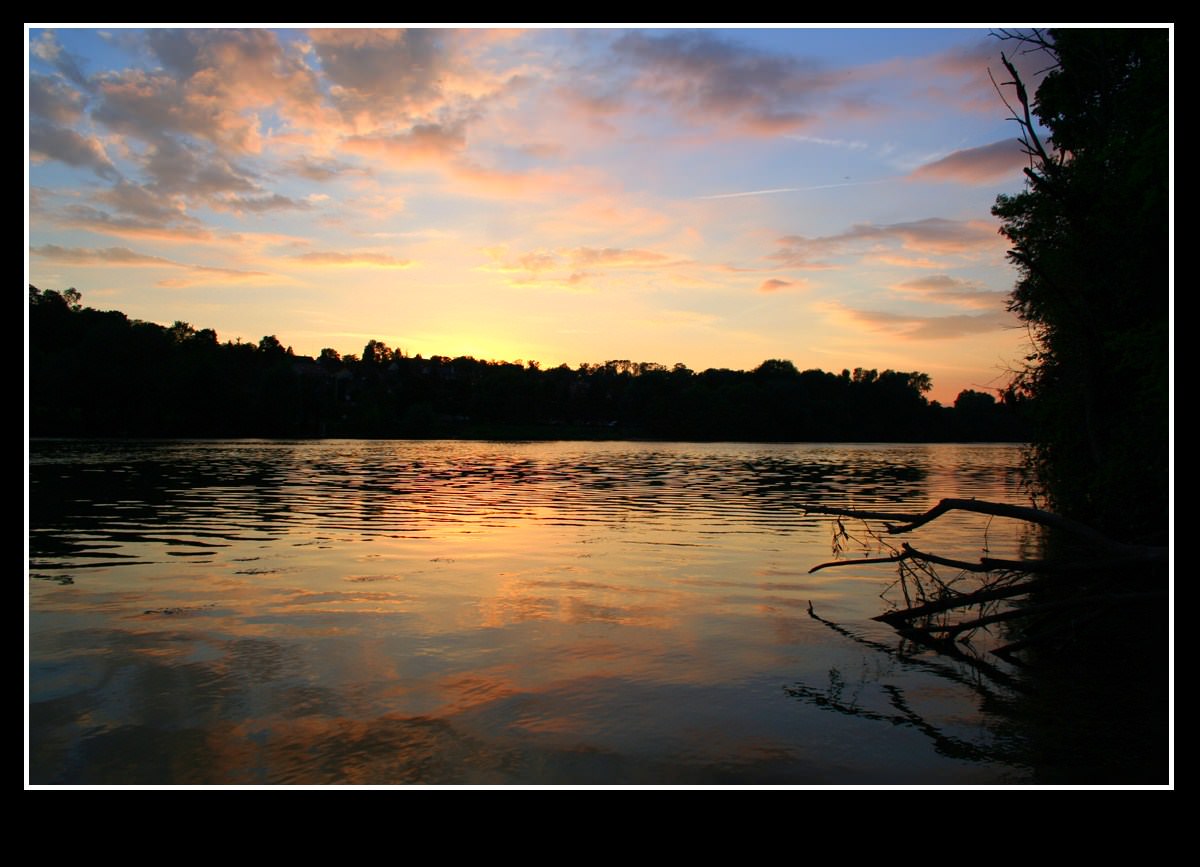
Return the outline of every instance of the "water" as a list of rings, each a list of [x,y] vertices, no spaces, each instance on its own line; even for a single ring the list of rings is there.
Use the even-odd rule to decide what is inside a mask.
[[[960,446],[274,441],[102,443],[33,443],[30,462],[29,673],[29,772],[32,783],[727,784],[996,783],[1028,779],[1003,714],[1004,691],[972,667],[909,647],[872,616],[887,608],[882,594],[895,577],[889,566],[855,566],[808,575],[809,566],[830,559],[831,520],[803,513],[802,504],[923,509],[945,495],[1020,502],[1019,451],[1011,446]],[[913,544],[955,557],[1016,556],[1030,540],[1004,521],[961,515],[922,529]]]

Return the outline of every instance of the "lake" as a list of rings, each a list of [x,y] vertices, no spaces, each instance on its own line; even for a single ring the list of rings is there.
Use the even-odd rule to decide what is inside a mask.
[[[1023,502],[1019,447],[1004,445],[871,445],[405,441],[37,441],[29,447],[29,781],[50,784],[980,784],[1029,781],[1001,687],[971,666],[913,647],[872,618],[894,602],[894,567],[859,565],[808,574],[809,566],[831,559],[832,519],[804,513],[804,504],[922,510],[947,496]],[[1022,525],[965,514],[941,520],[915,533],[917,547],[959,557],[1018,556],[1035,544]]]

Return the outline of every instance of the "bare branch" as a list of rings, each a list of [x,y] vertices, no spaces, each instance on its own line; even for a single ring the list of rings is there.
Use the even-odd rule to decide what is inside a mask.
[[[1015,86],[1018,99],[1022,107],[1024,116],[1021,122],[1024,133],[1028,135],[1043,165],[1043,170],[1049,170],[1052,166],[1056,165],[1045,150],[1037,134],[1031,112],[1027,91],[1015,67],[1009,60],[1002,51],[1001,58],[1004,65],[1014,80],[1006,83]]]
[[[905,609],[887,612],[871,619],[886,623],[893,626],[919,617],[923,617],[967,606],[1009,598],[1030,593],[1037,585],[1036,581],[1031,581],[1009,584],[998,587],[989,587],[967,594],[959,594],[952,598],[942,599]]]
[[[863,558],[851,560],[842,560],[828,561],[814,566],[809,569],[809,574],[828,568],[845,566],[850,565],[861,565],[899,562],[911,556],[907,554],[897,554],[891,556],[875,558]]]
[[[1084,524],[1047,511],[1031,507],[969,499],[946,498],[925,512],[920,514],[868,511],[816,506],[805,506],[806,512],[854,517],[870,520],[895,521],[905,523],[885,525],[887,533],[893,535],[907,533],[933,521],[950,511],[962,511],[1026,521],[1059,530],[1106,551],[1147,563],[1166,562],[1169,550],[1164,546],[1146,546],[1126,544],[1112,539]]]

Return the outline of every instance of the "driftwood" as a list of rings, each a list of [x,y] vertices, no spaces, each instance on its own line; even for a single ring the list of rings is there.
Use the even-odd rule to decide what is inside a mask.
[[[836,554],[841,552],[843,539],[852,539],[840,517],[883,522],[884,536],[908,533],[954,511],[1017,519],[1046,527],[1086,545],[1088,556],[1069,559],[1004,559],[985,557],[976,562],[949,558],[919,550],[904,542],[896,549],[872,529],[871,536],[893,552],[885,556],[834,560],[812,566],[810,573],[829,568],[871,564],[897,563],[900,571],[898,582],[906,605],[873,618],[890,625],[907,638],[956,656],[959,652],[955,642],[965,643],[976,630],[1021,618],[1041,618],[1042,629],[990,652],[1015,663],[1014,652],[1050,639],[1114,607],[1166,595],[1166,589],[1133,593],[1112,583],[1096,583],[1091,577],[1119,575],[1126,569],[1166,566],[1170,557],[1168,547],[1136,545],[1114,540],[1089,526],[1040,509],[969,499],[944,499],[923,513],[847,509],[818,506],[805,507],[806,513],[838,516],[833,543]],[[1051,588],[1049,576],[1056,573],[1075,573],[1074,592],[1063,592],[1063,582],[1055,582],[1049,599],[1015,601],[1037,591]],[[965,574],[982,576],[967,593],[952,586],[960,579],[944,580],[935,567],[959,569],[959,577]],[[975,609],[974,616],[965,616],[968,609]]]

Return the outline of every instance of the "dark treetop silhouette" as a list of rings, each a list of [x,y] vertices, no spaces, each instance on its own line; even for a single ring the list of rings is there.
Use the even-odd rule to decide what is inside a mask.
[[[1169,112],[1168,31],[1163,29],[1066,30],[1003,37],[1009,51],[1034,52],[1051,68],[1031,101],[1008,55],[1002,60],[1011,78],[1010,105],[1030,158],[1027,189],[1017,196],[1000,196],[994,209],[1012,246],[1009,255],[1020,275],[1009,305],[1028,325],[1035,345],[1011,392],[1030,398],[1036,420],[1033,465],[1052,508],[1126,540],[1165,541],[1168,526],[1169,394]]]
[[[123,313],[81,307],[79,292],[30,289],[30,422],[34,436],[201,437],[271,436],[300,437],[392,437],[643,438],[704,440],[837,441],[1024,440],[1016,403],[999,403],[990,395],[967,390],[950,409],[925,399],[931,383],[927,374],[857,369],[836,374],[815,370],[799,371],[790,361],[768,360],[751,372],[710,369],[698,374],[685,367],[620,360],[543,370],[537,365],[437,356],[411,358],[375,339],[367,343],[360,358],[325,348],[317,359],[296,355],[271,335],[257,344],[219,342],[214,331],[179,322],[169,327],[129,320]]]

